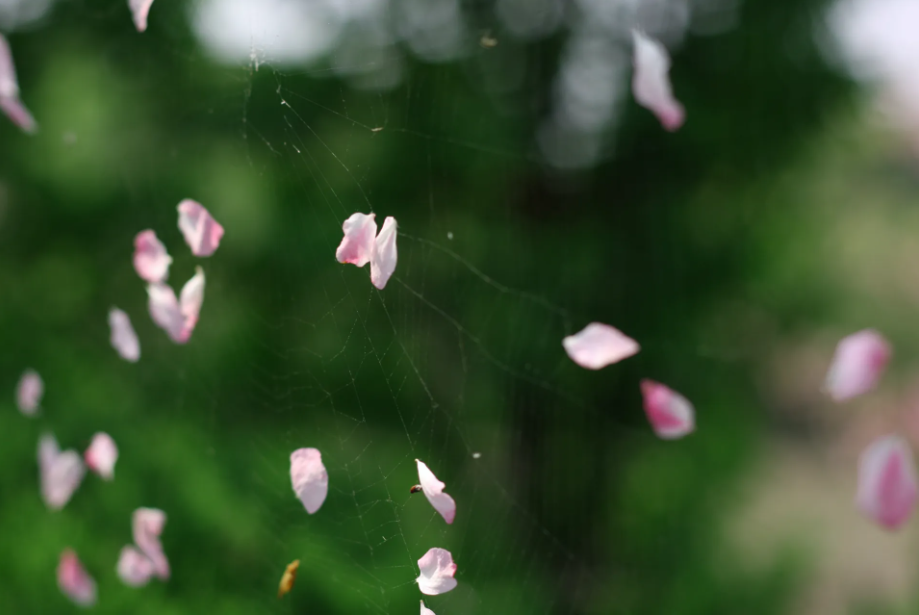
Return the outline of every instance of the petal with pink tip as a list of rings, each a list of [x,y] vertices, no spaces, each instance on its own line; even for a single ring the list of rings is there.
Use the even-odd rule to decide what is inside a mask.
[[[450,591],[458,585],[454,577],[457,567],[450,552],[441,548],[430,548],[423,557],[418,560],[418,565],[420,569],[420,575],[416,580],[422,593],[428,595],[437,595]]]
[[[42,380],[38,373],[28,368],[22,375],[18,383],[16,392],[17,404],[21,413],[27,416],[34,416],[39,408],[44,391],[44,385]]]
[[[37,125],[34,119],[19,98],[19,88],[11,51],[9,45],[4,36],[0,33],[0,108],[14,124],[26,132],[31,133],[37,129]]]
[[[419,481],[423,491],[428,500],[437,512],[443,517],[447,524],[452,524],[455,518],[456,510],[456,506],[455,502],[451,496],[443,492],[445,484],[437,479],[436,477],[426,464],[416,459]]]
[[[421,602],[420,600],[420,615],[435,615],[435,613],[431,610],[427,608],[422,600]]]
[[[147,584],[154,574],[154,567],[152,561],[135,547],[127,544],[121,551],[117,565],[117,573],[120,579],[127,585],[134,587],[140,587]]]
[[[917,477],[912,453],[907,442],[895,434],[876,439],[862,454],[859,461],[857,494],[856,499],[857,506],[864,514],[884,528],[894,530],[901,526],[913,512],[919,492],[917,488]]]
[[[0,109],[8,118],[14,124],[23,131],[30,134],[35,133],[38,127],[37,123],[32,115],[19,98],[4,98],[0,97]]]
[[[132,17],[135,25],[138,32],[144,32],[147,28],[148,13],[154,0],[128,0],[129,7],[132,13]]]
[[[695,430],[694,407],[685,397],[666,386],[648,379],[642,379],[641,386],[645,411],[655,433],[660,439],[677,439],[685,436]]]
[[[147,286],[148,296],[148,307],[151,317],[156,324],[167,333],[172,340],[177,343],[182,343],[184,325],[185,321],[177,298],[172,288],[165,284],[151,284]]]
[[[81,456],[74,450],[59,451],[57,443],[53,436],[49,434],[45,434],[40,438],[38,456],[39,464],[41,493],[47,507],[52,510],[59,510],[65,506],[81,483],[85,473],[85,468]]]
[[[336,259],[341,263],[347,263],[362,267],[368,263],[371,259],[377,227],[375,221],[375,214],[353,213],[343,224],[344,236],[336,251]]]
[[[304,506],[309,514],[315,513],[322,505],[327,497],[328,487],[328,474],[322,462],[320,451],[314,448],[302,448],[294,451],[290,457],[290,473],[293,490]]]
[[[94,435],[90,445],[84,453],[84,457],[87,467],[98,474],[106,480],[112,480],[114,477],[114,467],[118,457],[118,449],[113,439],[107,434],[103,432],[99,432]]]
[[[148,229],[137,234],[134,240],[134,249],[133,262],[135,270],[142,279],[150,283],[160,283],[166,281],[172,260],[165,247],[159,240],[153,230]]]
[[[85,607],[93,606],[97,599],[97,590],[95,581],[87,572],[74,552],[68,548],[61,553],[57,572],[57,579],[60,590],[77,605]]]
[[[209,257],[217,249],[224,234],[224,229],[199,202],[189,199],[184,199],[177,207],[179,215],[178,226],[193,254],[199,257]]]
[[[203,303],[206,279],[203,270],[200,266],[196,268],[196,274],[183,286],[180,296],[180,309],[183,319],[183,324],[181,336],[183,343],[189,340],[198,321],[201,307]]]
[[[660,42],[651,38],[637,30],[633,30],[634,56],[633,60],[634,68],[632,87],[633,94],[637,102],[654,113],[664,128],[669,131],[675,131],[683,124],[685,117],[685,109],[673,96],[669,77],[670,59],[666,49]]]
[[[395,270],[398,258],[396,242],[397,234],[397,224],[395,218],[387,216],[382,227],[373,244],[371,256],[371,282],[376,288],[383,290]]]
[[[164,580],[170,577],[170,568],[159,538],[166,522],[166,515],[162,510],[142,507],[135,510],[132,517],[132,529],[134,542],[141,551],[151,562],[154,574]]]
[[[866,329],[843,338],[838,344],[825,383],[825,390],[835,401],[840,402],[863,394],[874,388],[882,375],[890,359],[892,352],[890,345],[882,335],[873,329]]]
[[[127,314],[123,311],[117,308],[111,308],[108,317],[108,321],[110,328],[110,343],[122,358],[130,362],[135,362],[139,360],[140,356],[140,347],[139,340]]]
[[[588,369],[597,370],[620,361],[637,353],[640,349],[638,343],[612,326],[597,322],[593,322],[576,334],[564,338],[562,343],[564,348],[571,359],[580,366]]]

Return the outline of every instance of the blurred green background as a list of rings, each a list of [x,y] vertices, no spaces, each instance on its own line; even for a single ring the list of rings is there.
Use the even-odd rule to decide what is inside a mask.
[[[72,546],[100,586],[97,613],[415,613],[418,607],[416,560],[431,546],[449,548],[458,564],[458,589],[425,602],[439,615],[467,613],[879,613],[914,607],[915,564],[904,557],[895,589],[846,594],[859,569],[827,573],[825,547],[867,532],[838,558],[858,559],[872,539],[899,550],[854,512],[852,456],[821,457],[813,484],[841,481],[824,509],[805,498],[817,491],[792,480],[814,467],[805,452],[832,450],[843,429],[818,393],[835,340],[863,326],[879,326],[895,340],[898,356],[891,381],[906,384],[919,338],[910,318],[915,302],[916,166],[895,139],[866,120],[860,92],[822,57],[816,43],[824,2],[745,0],[731,28],[705,36],[689,32],[674,55],[673,88],[689,111],[686,126],[670,135],[623,90],[616,122],[598,130],[603,155],[578,169],[557,168],[537,146],[540,125],[551,113],[569,28],[528,39],[504,28],[489,1],[461,5],[471,42],[458,57],[433,63],[404,52],[401,81],[383,89],[366,89],[336,75],[334,59],[323,56],[299,67],[263,61],[221,62],[203,48],[191,25],[192,3],[155,2],[146,34],[136,33],[123,2],[75,0],[57,3],[45,18],[9,34],[24,99],[41,126],[35,137],[0,122],[0,380],[8,391],[0,411],[0,613],[64,613],[78,610],[55,587],[59,552]],[[208,280],[200,322],[189,344],[177,347],[149,321],[145,289],[131,265],[133,236],[153,228],[175,258],[169,282],[179,288],[201,263]],[[122,451],[112,484],[90,474],[63,512],[46,511],[39,494],[35,447],[42,431],[53,431],[63,448],[85,449],[96,430],[111,433]],[[336,264],[334,253],[347,215],[370,211],[399,220],[399,267],[384,292],[371,287],[368,270]],[[173,578],[134,590],[114,574],[118,553],[131,540],[130,513],[142,505],[168,513],[163,541]],[[642,343],[640,355],[597,373],[580,369],[563,354],[561,339],[594,320],[611,323]],[[676,443],[656,440],[645,420],[637,382],[645,376],[666,383],[696,403],[698,432]],[[319,513],[308,516],[290,488],[288,455],[303,446],[319,447],[330,476],[330,495]],[[183,197],[200,200],[227,229],[221,248],[206,261],[192,258],[176,226],[176,206]],[[458,502],[457,521],[447,527],[421,496],[410,496],[417,457],[428,463]],[[106,313],[112,305],[128,311],[142,343],[140,363],[124,363],[109,346]],[[29,366],[47,383],[40,417],[28,420],[14,407],[14,384]],[[524,74],[497,95],[482,74],[522,56]],[[274,595],[284,567],[300,558],[298,584],[281,602]],[[401,3],[389,21],[410,20],[413,3]],[[497,39],[496,48],[477,45],[481,32]],[[782,499],[800,491],[800,505]]]

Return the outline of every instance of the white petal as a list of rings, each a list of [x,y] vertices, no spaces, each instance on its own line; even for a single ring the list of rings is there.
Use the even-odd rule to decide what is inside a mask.
[[[425,607],[423,600],[421,601],[420,602],[420,615],[436,615],[433,611]]]
[[[0,33],[0,108],[9,118],[15,124],[26,132],[32,133],[38,128],[34,119],[19,98],[19,88],[11,51],[7,41],[4,36]]]
[[[76,604],[85,607],[92,606],[96,603],[97,597],[96,583],[87,572],[74,552],[67,548],[61,554],[57,572],[58,585],[62,592]]]
[[[664,385],[644,378],[641,383],[644,407],[649,420],[657,436],[662,439],[678,439],[692,432],[695,428],[694,409],[691,403],[683,396]]]
[[[328,487],[328,474],[322,462],[320,451],[314,448],[302,448],[293,452],[290,457],[290,471],[292,486],[295,493],[301,501],[309,514],[315,513],[322,505],[327,497]]]
[[[638,343],[610,325],[595,322],[590,324],[581,331],[574,335],[565,337],[562,342],[564,348],[571,359],[580,366],[589,369],[597,370],[620,361],[637,353],[640,349]]]
[[[154,574],[154,569],[153,564],[150,559],[133,546],[127,545],[121,551],[117,565],[117,573],[120,579],[126,584],[133,587],[139,587],[147,584]]]
[[[437,479],[436,477],[426,464],[416,459],[419,481],[423,491],[428,500],[437,512],[441,514],[447,524],[452,524],[455,518],[456,510],[456,505],[452,497],[442,491],[446,485]]]
[[[394,272],[397,264],[398,257],[396,244],[397,232],[396,220],[391,216],[385,218],[383,226],[373,243],[370,262],[371,266],[371,283],[380,290],[384,289],[389,279]]]
[[[39,461],[41,493],[47,507],[53,510],[58,510],[64,507],[80,484],[85,474],[85,468],[80,454],[71,449],[61,452],[57,452],[57,443],[51,435],[43,435],[39,443]]]
[[[132,17],[138,32],[144,32],[147,27],[147,20],[149,11],[154,0],[128,0],[129,7],[132,13]]]
[[[108,316],[108,320],[110,328],[110,340],[111,344],[122,358],[130,362],[135,362],[139,360],[140,356],[140,347],[139,340],[127,314],[123,311],[117,308],[111,308]]]
[[[113,439],[106,433],[100,432],[95,434],[88,449],[84,452],[84,457],[87,467],[98,474],[106,480],[112,480],[114,477],[114,467],[118,457],[118,449]]]
[[[377,227],[375,221],[375,214],[354,213],[343,224],[344,236],[336,251],[336,259],[341,263],[349,263],[361,267],[370,262]]]
[[[838,344],[826,380],[825,388],[828,394],[836,401],[843,401],[863,394],[874,388],[882,375],[890,359],[892,352],[890,345],[885,338],[873,329],[866,329],[843,338]]]
[[[891,435],[877,439],[862,453],[859,463],[856,504],[865,515],[886,529],[896,529],[908,520],[915,508],[917,497],[917,478],[913,456],[908,444],[900,436]]]
[[[25,416],[31,416],[35,414],[39,407],[44,390],[43,382],[38,373],[30,369],[23,373],[18,383],[16,396],[19,409]]]
[[[685,117],[684,108],[673,96],[668,74],[670,66],[669,54],[661,43],[636,30],[633,30],[634,56],[634,71],[632,83],[633,94],[637,102],[654,113],[665,129],[673,132],[683,124]]]
[[[141,278],[150,283],[161,283],[167,279],[170,266],[173,260],[162,243],[157,237],[153,230],[147,229],[135,235],[134,244],[133,264],[136,271]]]
[[[148,296],[148,306],[151,317],[156,324],[167,333],[172,340],[177,343],[183,343],[183,332],[185,321],[178,301],[172,288],[165,284],[151,284],[147,286]]]
[[[457,568],[449,551],[441,548],[431,548],[423,557],[418,560],[418,565],[421,573],[416,580],[422,593],[428,595],[438,595],[454,589],[457,585],[457,581],[453,578]]]
[[[200,310],[204,299],[205,281],[205,274],[200,266],[196,268],[196,274],[183,286],[180,297],[180,308],[183,319],[183,324],[181,336],[182,342],[188,341],[198,321]]]
[[[193,254],[199,257],[206,257],[211,255],[219,246],[221,239],[224,234],[224,229],[199,202],[189,199],[184,199],[177,207],[179,215],[178,226]]]
[[[166,515],[162,510],[150,508],[139,508],[134,511],[132,518],[132,529],[134,542],[144,555],[151,561],[153,569],[155,575],[164,580],[170,577],[170,568],[159,538],[164,528],[166,521]]]

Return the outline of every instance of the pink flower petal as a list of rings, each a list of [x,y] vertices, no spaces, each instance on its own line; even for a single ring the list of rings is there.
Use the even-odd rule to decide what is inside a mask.
[[[683,124],[685,117],[684,107],[673,97],[669,76],[670,59],[666,49],[661,43],[636,30],[633,30],[634,56],[634,71],[632,83],[632,91],[637,102],[654,113],[664,128],[669,131],[675,131]]]
[[[205,276],[203,270],[200,266],[196,268],[196,274],[183,286],[180,296],[180,309],[183,319],[183,325],[181,335],[182,343],[187,342],[191,335],[198,321],[200,310],[204,300]]]
[[[199,202],[189,199],[184,199],[177,207],[179,215],[178,226],[193,254],[199,257],[209,257],[217,249],[224,234],[224,229]]]
[[[641,383],[641,388],[645,410],[649,420],[657,436],[662,439],[677,439],[685,436],[695,430],[694,407],[685,397],[666,386],[645,378]]]
[[[328,474],[322,462],[320,451],[314,448],[302,448],[294,451],[290,457],[290,472],[293,490],[301,501],[309,514],[315,513],[322,505],[327,497],[328,487]]]
[[[61,553],[57,573],[57,579],[59,587],[64,594],[79,606],[89,607],[95,605],[97,598],[97,590],[95,582],[85,569],[74,552],[67,548]]]
[[[371,283],[380,290],[384,289],[389,279],[395,271],[398,256],[396,244],[397,230],[396,220],[389,216],[385,218],[383,226],[373,244],[371,255]]]
[[[141,551],[151,562],[154,574],[161,579],[168,579],[170,575],[170,568],[159,538],[166,522],[166,515],[162,510],[150,508],[139,508],[134,511],[132,518],[132,525],[134,542]]]
[[[38,455],[40,474],[41,493],[47,507],[53,510],[58,510],[64,507],[80,484],[85,474],[85,468],[81,456],[75,450],[68,450],[60,452],[56,441],[53,436],[46,434],[40,438]]]
[[[15,124],[26,132],[34,132],[37,128],[36,122],[19,98],[19,86],[9,45],[4,36],[0,33],[0,108],[9,118]]]
[[[43,381],[37,372],[30,369],[25,371],[21,377],[17,386],[16,398],[19,409],[24,415],[29,416],[35,415],[39,407],[44,390]]]
[[[138,32],[144,32],[147,28],[147,21],[149,10],[154,0],[128,0],[129,7],[132,13],[134,23]]]
[[[120,579],[127,585],[134,587],[140,587],[146,585],[154,574],[154,567],[152,561],[146,556],[133,546],[127,544],[121,551],[117,565],[117,573]]]
[[[457,585],[457,581],[453,578],[457,568],[449,551],[441,548],[431,548],[418,562],[421,574],[416,580],[422,593],[428,595],[438,595],[454,589]]]
[[[135,249],[133,257],[133,263],[136,271],[141,278],[150,283],[160,283],[166,281],[172,260],[165,247],[158,239],[154,231],[149,229],[140,232],[135,238],[134,243]]]
[[[426,464],[416,459],[419,481],[423,491],[428,500],[437,512],[443,517],[447,524],[452,524],[455,518],[456,510],[456,505],[452,497],[442,491],[446,485],[436,477]]]
[[[118,449],[113,439],[107,433],[99,432],[94,435],[90,445],[84,453],[84,457],[87,467],[98,474],[106,480],[112,480],[114,477],[114,467],[118,457]]]
[[[140,347],[139,340],[127,314],[123,311],[117,308],[111,308],[108,316],[108,320],[110,328],[110,340],[111,344],[121,357],[130,362],[135,362],[139,360],[140,356]]]
[[[912,452],[905,440],[895,435],[889,435],[873,442],[862,454],[859,461],[857,494],[856,501],[857,507],[868,517],[886,529],[896,529],[904,523],[912,513],[917,499],[917,479]]]
[[[37,123],[29,111],[20,100],[19,98],[4,98],[0,97],[0,110],[18,127],[26,133],[35,133],[38,127]]]
[[[370,261],[377,229],[375,221],[375,214],[354,213],[343,224],[344,236],[336,251],[336,259],[341,263],[350,263],[362,268]]]
[[[436,615],[433,611],[425,607],[423,600],[421,601],[420,602],[420,615]]]
[[[610,325],[595,322],[590,324],[577,334],[564,338],[562,343],[568,355],[575,363],[587,369],[597,370],[614,363],[618,362],[635,354],[641,349],[638,343]]]
[[[825,388],[827,392],[835,401],[840,402],[863,394],[874,388],[882,375],[890,359],[892,351],[886,339],[873,329],[866,329],[843,338],[838,344],[826,379]]]
[[[171,287],[165,284],[151,284],[147,286],[148,296],[148,307],[152,320],[169,335],[170,339],[177,343],[182,343],[184,324],[184,318],[174,291]]]

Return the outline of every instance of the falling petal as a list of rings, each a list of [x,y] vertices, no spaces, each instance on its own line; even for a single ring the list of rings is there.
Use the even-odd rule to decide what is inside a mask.
[[[375,213],[367,214],[355,213],[345,220],[343,227],[344,236],[336,251],[336,259],[341,263],[349,263],[361,267],[370,262],[377,228],[375,221]]]
[[[61,591],[77,605],[85,607],[93,606],[97,599],[96,583],[83,567],[76,554],[70,548],[61,552],[57,573],[58,584]]]
[[[382,228],[373,243],[371,255],[371,283],[380,290],[384,289],[389,279],[395,271],[398,256],[396,247],[397,227],[396,220],[390,216],[385,219]]]
[[[675,131],[683,124],[685,117],[684,107],[673,97],[669,76],[670,60],[666,48],[658,41],[650,38],[638,30],[633,30],[634,56],[634,71],[632,83],[632,91],[637,102],[654,113],[664,128],[669,131]]]
[[[44,390],[43,382],[38,373],[30,369],[24,372],[19,381],[16,394],[17,402],[20,411],[27,416],[34,416],[40,405]]]
[[[183,343],[183,331],[185,321],[178,301],[172,288],[165,284],[151,284],[147,286],[148,296],[148,307],[151,317],[156,324],[167,333],[172,340],[177,343]]]
[[[40,483],[42,496],[48,508],[52,510],[59,510],[65,506],[81,483],[85,473],[85,468],[81,456],[74,450],[59,451],[57,443],[53,436],[46,434],[40,438],[38,455],[40,474]]]
[[[153,566],[154,574],[161,579],[168,579],[170,575],[170,568],[159,538],[164,528],[166,521],[166,515],[162,510],[142,507],[135,510],[132,517],[132,528],[134,541],[136,545],[150,560]]]
[[[144,32],[147,28],[147,20],[149,11],[154,0],[128,0],[128,2],[136,28],[138,32]]]
[[[301,448],[293,452],[290,457],[290,472],[293,490],[301,501],[309,514],[313,514],[321,507],[327,496],[328,488],[328,474],[322,462],[320,451],[314,448]]]
[[[835,401],[840,402],[864,394],[875,387],[888,363],[892,353],[891,347],[885,338],[873,329],[866,329],[843,338],[838,344],[826,379],[825,388],[827,392]]]
[[[422,599],[420,606],[420,615],[435,615],[435,613],[431,610],[427,608],[424,604],[423,600]]]
[[[451,496],[443,492],[445,484],[437,479],[436,477],[426,464],[416,459],[419,481],[423,491],[428,500],[437,512],[443,517],[447,524],[452,524],[454,520],[456,512],[456,504]]]
[[[112,308],[109,313],[108,318],[110,329],[110,340],[111,344],[122,358],[130,362],[135,362],[139,360],[140,356],[140,347],[139,340],[127,314],[123,311],[117,308]]]
[[[199,257],[209,257],[219,246],[221,239],[224,234],[224,229],[199,202],[189,199],[184,199],[177,207],[179,215],[178,226],[193,254]]]
[[[17,98],[4,98],[0,97],[0,110],[18,127],[25,132],[30,134],[36,132],[38,127],[37,123],[31,114],[21,101]]]
[[[577,334],[565,337],[562,342],[564,348],[571,359],[580,366],[589,369],[597,370],[620,361],[637,353],[640,349],[638,343],[610,325],[595,322],[590,324]]]
[[[139,232],[134,240],[134,248],[133,263],[136,271],[141,278],[150,283],[163,283],[167,278],[172,259],[165,247],[159,240],[154,231],[149,229]]]
[[[205,275],[201,267],[197,267],[195,275],[183,286],[180,296],[180,309],[183,319],[183,324],[181,336],[183,343],[188,341],[198,321],[200,310],[204,299],[205,279]]]
[[[457,567],[453,561],[451,552],[441,548],[431,548],[418,562],[421,574],[416,580],[422,593],[428,595],[437,595],[450,591],[458,585],[454,577]]]
[[[862,454],[859,461],[857,494],[856,501],[858,507],[864,514],[884,528],[892,530],[901,526],[913,512],[917,498],[917,479],[912,452],[905,440],[895,435],[889,435],[873,442]]]
[[[99,432],[94,435],[90,445],[84,453],[84,457],[87,467],[98,474],[106,480],[112,480],[114,477],[114,467],[118,457],[118,449],[113,439],[107,433]]]
[[[19,98],[19,88],[11,51],[9,45],[4,36],[0,33],[0,108],[9,118],[13,123],[26,132],[31,133],[37,129],[37,125],[34,119]]]
[[[666,386],[648,379],[643,379],[640,384],[643,397],[645,412],[657,436],[662,439],[678,439],[692,432],[695,428],[694,409],[692,405],[685,397]]]
[[[296,574],[301,561],[295,560],[289,564],[288,564],[282,576],[282,578],[279,584],[278,595],[279,599],[289,592],[290,592],[296,579]]]
[[[126,584],[133,587],[138,587],[146,585],[152,577],[154,573],[154,566],[150,559],[133,546],[127,545],[121,551],[117,565],[117,573],[120,579]]]

